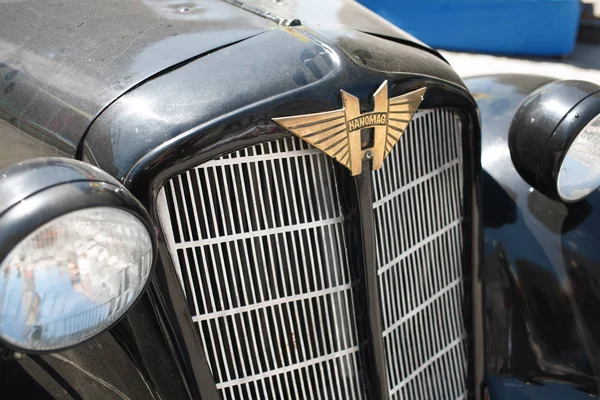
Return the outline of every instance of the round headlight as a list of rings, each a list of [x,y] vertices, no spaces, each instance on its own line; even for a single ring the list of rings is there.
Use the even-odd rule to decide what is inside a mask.
[[[46,351],[60,349],[80,343],[107,328],[124,314],[137,298],[145,286],[151,271],[153,250],[152,239],[145,224],[132,213],[113,207],[95,207],[70,212],[46,223],[20,241],[0,264],[0,339],[16,348],[28,351]]]
[[[600,186],[600,114],[586,126],[577,136],[569,148],[561,164],[558,176],[557,185],[558,194],[564,201],[576,201],[586,196],[596,189]]]
[[[508,139],[511,157],[515,168],[526,182],[548,197],[565,202],[573,202],[580,201],[599,187],[600,183],[600,86],[592,83],[580,81],[555,81],[541,87],[529,94],[516,112],[510,127]]]

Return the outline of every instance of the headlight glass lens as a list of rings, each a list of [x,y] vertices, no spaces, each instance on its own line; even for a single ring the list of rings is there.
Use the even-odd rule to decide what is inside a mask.
[[[119,318],[139,296],[149,276],[152,263],[152,241],[144,224],[132,214],[116,208],[100,207],[71,212],[40,227],[17,245],[0,265],[0,337],[5,341],[21,349],[36,351],[56,350],[74,345],[102,331]]]
[[[600,114],[586,126],[578,135],[569,148],[560,168],[557,183],[557,190],[560,197],[566,201],[576,201],[582,199],[600,186]]]

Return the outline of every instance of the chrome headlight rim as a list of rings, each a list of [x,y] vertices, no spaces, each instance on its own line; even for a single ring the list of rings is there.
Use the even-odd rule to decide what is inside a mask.
[[[537,178],[540,183],[546,190],[549,195],[565,203],[574,203],[580,201],[595,191],[596,188],[592,189],[585,195],[575,198],[566,198],[562,196],[558,187],[561,170],[564,160],[574,142],[577,138],[592,121],[600,116],[600,91],[588,96],[572,108],[564,117],[554,131],[539,162]],[[543,171],[551,171],[551,174],[544,174]]]
[[[576,202],[582,200],[600,187],[600,113],[593,120],[589,122],[575,138],[565,153],[560,164],[556,182],[558,195],[565,203]]]
[[[132,194],[107,175],[108,179],[98,180],[77,180],[51,186],[34,193],[6,208],[0,215],[0,263],[4,262],[14,249],[31,234],[44,225],[73,212],[101,207],[118,209],[131,215],[139,221],[145,227],[151,242],[152,261],[148,276],[137,296],[124,310],[121,315],[101,330],[82,340],[67,346],[41,350],[25,348],[0,337],[0,346],[15,352],[30,354],[45,354],[64,350],[78,346],[108,330],[116,324],[131,310],[144,294],[152,278],[157,260],[157,246],[156,231],[146,210]],[[88,166],[97,172],[96,168]],[[88,175],[83,178],[92,176]]]

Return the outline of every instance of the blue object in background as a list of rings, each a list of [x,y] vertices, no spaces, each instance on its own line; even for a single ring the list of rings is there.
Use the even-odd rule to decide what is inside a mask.
[[[575,43],[579,25],[581,7],[580,0],[393,0],[358,0],[364,5],[432,47],[454,50],[521,55],[554,56],[566,55],[572,53]]]

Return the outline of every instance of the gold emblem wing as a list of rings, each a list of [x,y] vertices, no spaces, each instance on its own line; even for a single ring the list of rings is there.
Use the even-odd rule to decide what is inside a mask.
[[[349,168],[350,162],[349,144],[348,135],[346,131],[346,122],[344,109],[339,109],[334,111],[290,117],[273,118],[274,122],[296,135],[306,142],[322,151],[343,165]]]
[[[412,118],[418,109],[424,97],[427,88],[422,88],[409,93],[389,99],[388,116],[388,127],[384,155],[385,159],[391,151],[405,131]]]

